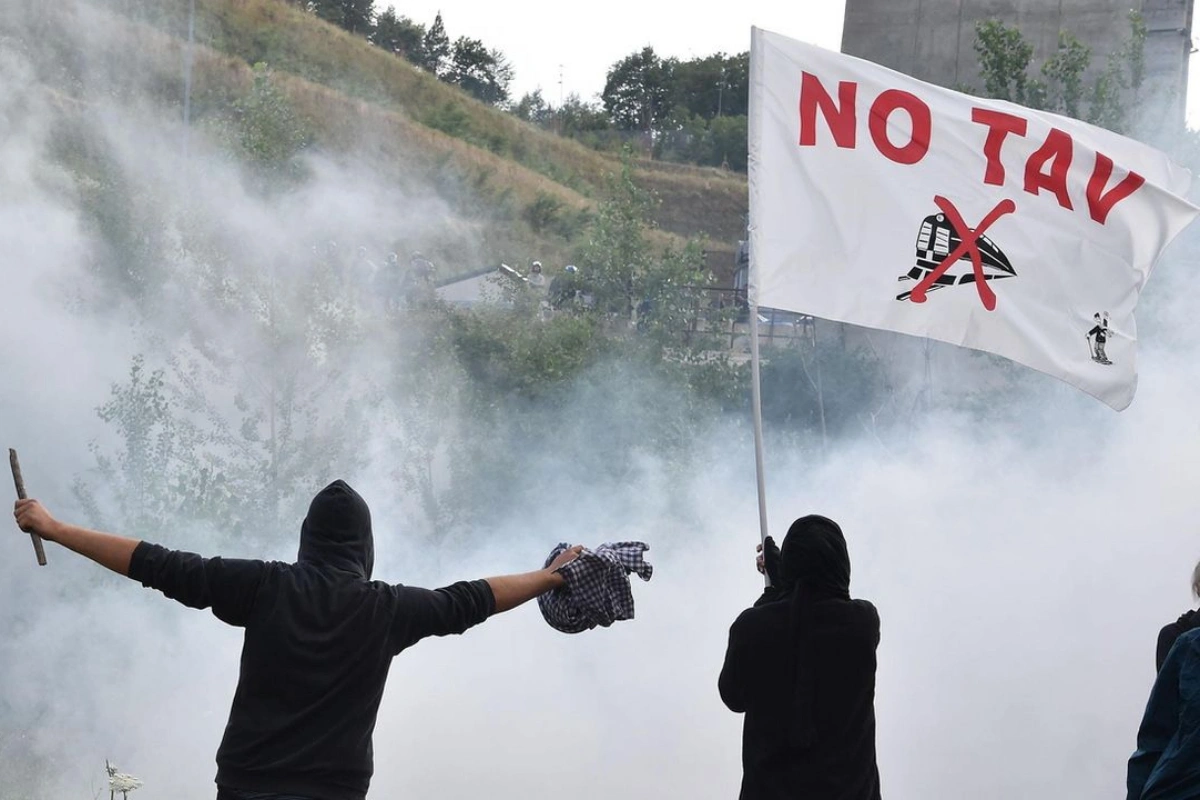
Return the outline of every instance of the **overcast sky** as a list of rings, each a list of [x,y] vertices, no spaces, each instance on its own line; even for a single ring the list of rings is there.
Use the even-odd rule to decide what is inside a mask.
[[[480,39],[488,46],[502,50],[515,68],[514,99],[541,86],[545,99],[555,105],[559,102],[559,80],[561,68],[563,97],[575,91],[587,101],[602,92],[607,69],[623,56],[650,44],[660,56],[693,57],[721,52],[734,53],[749,50],[752,24],[838,51],[840,47],[845,0],[748,0],[726,3],[700,2],[666,3],[637,0],[573,3],[556,0],[521,0],[515,3],[490,0],[405,0],[394,4],[397,13],[429,26],[440,9],[450,40],[462,35]]]
[[[845,0],[743,0],[739,2],[660,3],[643,0],[608,0],[604,2],[570,3],[559,0],[521,0],[515,3],[490,0],[406,0],[393,4],[398,13],[428,26],[440,9],[450,39],[468,35],[506,53],[516,72],[511,94],[514,99],[540,87],[546,100],[554,105],[574,91],[586,100],[594,100],[602,90],[608,68],[619,59],[649,43],[659,55],[687,58],[720,52],[735,53],[749,49],[750,27],[754,25],[833,50],[840,50]],[[1200,128],[1200,63],[1194,55],[1189,84],[1188,120],[1191,126]]]

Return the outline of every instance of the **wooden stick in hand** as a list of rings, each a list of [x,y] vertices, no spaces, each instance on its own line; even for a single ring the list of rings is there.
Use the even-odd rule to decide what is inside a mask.
[[[9,459],[18,498],[23,500],[27,498],[20,466],[16,450],[9,448]],[[39,566],[45,566],[47,563],[42,538],[34,533],[30,533]]]

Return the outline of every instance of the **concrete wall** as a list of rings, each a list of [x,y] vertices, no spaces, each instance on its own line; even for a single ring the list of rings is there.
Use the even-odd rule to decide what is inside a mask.
[[[1143,124],[1151,128],[1182,125],[1187,82],[1187,61],[1191,48],[1190,35],[1194,0],[847,0],[842,50],[924,80],[951,88],[982,87],[974,47],[976,22],[993,19],[1019,27],[1035,52],[1030,72],[1035,75],[1046,58],[1056,51],[1059,31],[1067,31],[1092,48],[1092,65],[1086,84],[1106,65],[1108,54],[1120,49],[1129,38],[1128,10],[1141,10],[1149,31],[1146,46],[1146,80],[1138,100]]]
[[[1142,10],[1148,29],[1146,52],[1146,79],[1139,102],[1147,118],[1144,123],[1152,128],[1176,124],[1185,117],[1188,62],[1192,47],[1191,36],[1194,0],[1145,0]]]

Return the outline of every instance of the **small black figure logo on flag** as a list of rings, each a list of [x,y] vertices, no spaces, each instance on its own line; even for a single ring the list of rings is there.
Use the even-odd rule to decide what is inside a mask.
[[[925,302],[925,293],[952,286],[974,284],[986,309],[994,310],[996,297],[987,286],[986,282],[1017,276],[1006,254],[982,232],[1001,217],[1015,210],[1015,204],[1006,199],[990,213],[977,229],[968,228],[951,202],[939,196],[934,200],[942,212],[928,216],[922,221],[917,238],[915,264],[908,273],[899,277],[899,281],[916,281],[916,286],[896,296],[897,301]],[[962,269],[964,260],[970,266]]]
[[[1109,334],[1109,315],[1107,311],[1102,313],[1098,312],[1093,315],[1094,325],[1086,334],[1092,359],[1099,364],[1110,365],[1114,362],[1109,360],[1106,354],[1106,345]]]

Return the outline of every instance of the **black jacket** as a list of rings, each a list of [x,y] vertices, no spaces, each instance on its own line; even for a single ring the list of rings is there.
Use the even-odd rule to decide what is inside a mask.
[[[1156,650],[1156,669],[1161,671],[1167,656],[1178,637],[1191,630],[1200,627],[1200,614],[1195,610],[1191,610],[1180,616],[1178,620],[1163,627],[1159,633]]]
[[[372,581],[373,544],[368,507],[351,487],[338,480],[315,497],[302,527],[299,557],[296,564],[202,557],[143,542],[134,551],[129,576],[192,608],[210,608],[222,622],[245,628],[239,679],[223,740],[217,753],[218,785],[249,791],[291,793],[326,800],[363,800],[373,772],[372,733],[392,657],[425,636],[461,633],[494,612],[494,597],[486,581],[461,582],[436,591]]]
[[[879,800],[880,784],[875,751],[874,689],[880,625],[876,607],[864,600],[825,599],[812,604],[807,636],[813,650],[806,659],[815,691],[812,707],[812,744],[800,747],[793,738],[795,681],[792,665],[796,662],[787,649],[794,640],[791,594],[768,590],[754,607],[743,612],[731,627],[727,652],[718,683],[722,700],[734,712],[745,712],[743,739],[743,778],[740,800]]]

